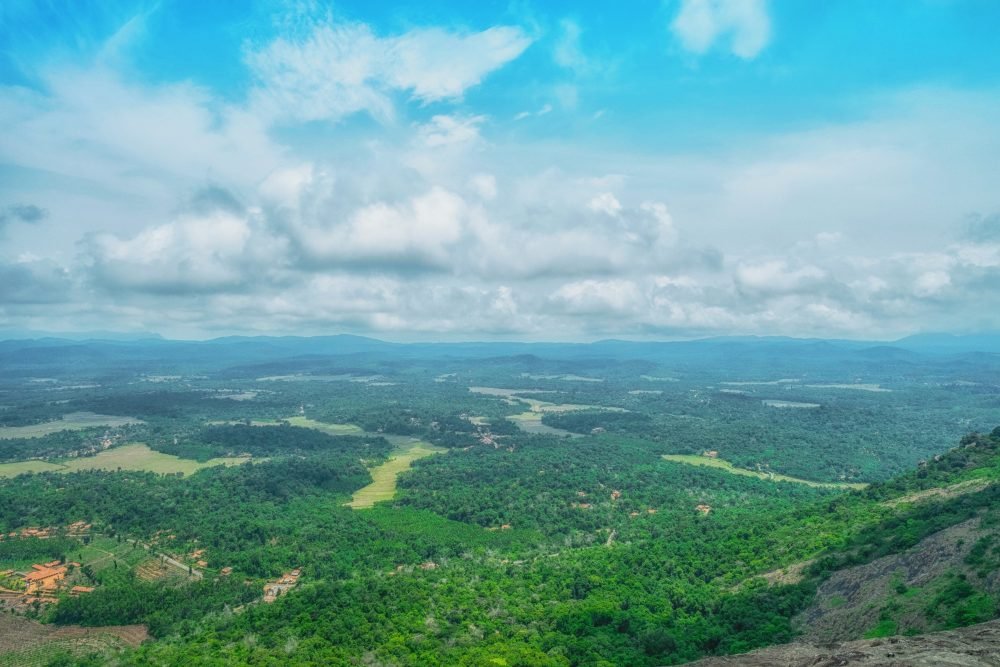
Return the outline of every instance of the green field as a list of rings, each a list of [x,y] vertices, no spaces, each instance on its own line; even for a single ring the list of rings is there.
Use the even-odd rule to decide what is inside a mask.
[[[99,469],[106,470],[139,470],[165,474],[191,474],[203,468],[219,465],[237,465],[248,461],[250,457],[229,457],[212,459],[204,462],[200,462],[154,451],[144,444],[131,444],[106,450],[95,456],[66,460],[60,463],[52,463],[40,461],[28,461],[0,464],[0,478],[11,477],[28,472],[70,472]]]
[[[23,461],[0,464],[0,478],[11,477],[26,473],[34,473],[56,471],[65,471],[65,466],[40,460],[30,460],[28,461]]]
[[[697,455],[663,455],[663,459],[673,462],[705,467],[709,467],[723,470],[732,474],[752,477],[772,481],[789,482],[803,484],[814,487],[827,488],[860,489],[866,488],[868,484],[858,483],[826,483],[812,481],[775,473],[755,471],[736,467],[731,463],[723,459],[709,457]]]
[[[419,441],[411,440],[410,444],[400,446],[388,461],[370,470],[373,479],[372,483],[354,493],[351,501],[347,505],[356,509],[369,508],[378,502],[392,499],[395,494],[398,475],[410,468],[414,461],[433,454],[443,452],[447,450]]]
[[[99,426],[114,427],[143,422],[129,417],[102,415],[90,412],[76,412],[65,415],[59,420],[26,426],[15,427],[11,426],[0,427],[0,439],[29,438],[36,438],[65,430],[77,430]]]
[[[297,416],[286,419],[293,426],[315,429],[331,435],[365,435],[364,430],[353,424],[333,424],[320,422],[300,416]]]

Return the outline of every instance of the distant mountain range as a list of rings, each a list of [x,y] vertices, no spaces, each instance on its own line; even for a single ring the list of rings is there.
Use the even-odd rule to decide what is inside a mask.
[[[961,336],[944,334],[915,335],[894,342],[808,339],[780,337],[721,337],[684,341],[656,342],[605,340],[590,343],[492,342],[396,343],[348,334],[310,337],[231,336],[203,341],[169,340],[152,335],[125,335],[113,339],[95,331],[95,338],[35,337],[0,341],[0,366],[6,369],[111,365],[122,369],[155,361],[168,367],[224,368],[256,363],[311,358],[399,359],[487,359],[518,357],[557,360],[590,359],[626,360],[633,359],[662,362],[703,364],[718,360],[737,361],[749,367],[780,367],[783,361],[793,361],[806,370],[812,364],[844,363],[851,367],[875,364],[910,364],[945,359],[976,363],[984,359],[1000,364],[1000,335]]]

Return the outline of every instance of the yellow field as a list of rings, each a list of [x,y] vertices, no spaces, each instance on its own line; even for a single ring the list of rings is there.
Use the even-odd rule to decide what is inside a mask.
[[[808,486],[826,488],[859,489],[867,488],[867,484],[859,483],[829,483],[817,482],[774,473],[755,471],[736,467],[731,463],[723,459],[694,455],[663,455],[663,459],[678,463],[720,469],[735,475],[749,476],[771,481],[778,481],[804,484]]]
[[[51,471],[68,473],[73,471],[100,469],[105,470],[136,470],[167,474],[181,473],[186,475],[191,474],[203,468],[219,465],[237,465],[248,461],[250,457],[233,457],[217,458],[204,462],[200,462],[154,451],[144,444],[131,444],[106,450],[95,456],[67,460],[59,464],[40,461],[29,461],[0,464],[0,477],[11,477],[27,472],[36,472]]]
[[[437,447],[421,441],[412,441],[409,445],[405,445],[396,450],[389,460],[371,470],[373,482],[367,486],[357,491],[346,505],[356,509],[371,508],[378,502],[392,499],[395,495],[398,475],[410,468],[414,461],[433,454],[447,451],[442,448]]]
[[[10,426],[0,427],[0,439],[27,438],[36,438],[65,430],[78,430],[86,428],[102,426],[113,427],[142,422],[139,420],[128,417],[101,415],[90,412],[77,412],[65,415],[59,420],[26,426],[14,427]]]

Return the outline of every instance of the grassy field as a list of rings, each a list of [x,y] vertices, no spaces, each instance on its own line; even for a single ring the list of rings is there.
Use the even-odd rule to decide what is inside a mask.
[[[423,442],[412,441],[407,445],[399,445],[388,461],[370,470],[373,479],[372,483],[356,492],[351,501],[347,505],[356,509],[369,508],[378,502],[392,499],[395,494],[398,475],[410,468],[413,462],[421,458],[447,450]]]
[[[293,426],[315,429],[331,435],[364,435],[365,433],[360,427],[352,424],[334,424],[319,422],[302,416],[289,417],[287,421]]]
[[[26,426],[14,427],[8,426],[0,428],[0,439],[27,438],[36,438],[65,430],[77,430],[100,426],[113,427],[136,423],[140,423],[142,421],[128,417],[102,415],[90,412],[77,412],[65,415],[59,420]]]
[[[506,418],[515,423],[524,432],[536,434],[544,434],[562,436],[568,436],[576,438],[584,436],[556,427],[552,427],[542,423],[542,412],[527,411],[529,412],[517,414]]]
[[[774,473],[755,471],[736,467],[724,459],[714,458],[697,455],[662,455],[665,460],[673,462],[719,469],[733,474],[753,477],[771,481],[789,482],[803,484],[814,487],[830,488],[859,489],[865,488],[868,484],[858,483],[831,483],[817,482]]]
[[[13,477],[22,474],[31,472],[36,473],[40,472],[59,471],[65,471],[65,466],[38,460],[24,461],[0,464],[0,478]]]
[[[11,477],[27,472],[40,472],[44,471],[65,472],[100,469],[105,470],[138,470],[166,474],[191,474],[203,468],[219,465],[237,465],[248,461],[250,457],[233,457],[217,458],[204,462],[200,462],[154,451],[144,444],[131,444],[106,450],[95,456],[66,460],[61,463],[50,463],[39,461],[29,461],[0,464],[0,478]]]

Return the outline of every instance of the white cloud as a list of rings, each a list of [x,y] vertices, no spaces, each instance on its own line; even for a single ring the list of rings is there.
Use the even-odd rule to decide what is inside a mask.
[[[730,52],[743,59],[753,59],[769,44],[771,36],[771,23],[766,0],[682,0],[679,12],[671,24],[671,30],[685,49],[697,54],[704,54],[722,41]]]
[[[944,271],[929,271],[918,276],[915,282],[914,287],[915,294],[922,297],[936,296],[945,288],[951,284],[951,279],[949,274]]]
[[[492,174],[484,173],[478,173],[469,178],[469,184],[473,191],[482,199],[488,201],[495,199],[498,191],[496,178]]]
[[[418,127],[418,137],[423,146],[432,148],[474,141],[480,138],[479,127],[487,118],[481,115],[468,117],[444,115],[435,115],[429,122]]]
[[[69,177],[85,179],[107,189],[135,195],[164,196],[164,190],[179,183],[191,186],[212,180],[241,185],[254,182],[283,161],[283,150],[272,142],[260,120],[237,107],[216,104],[207,91],[187,83],[150,87],[125,82],[114,72],[102,69],[80,70],[42,71],[47,92],[39,93],[16,87],[0,87],[0,123],[6,130],[0,134],[0,153],[7,162]]]
[[[363,110],[384,121],[394,116],[393,93],[402,92],[423,103],[460,98],[468,89],[479,84],[487,75],[519,56],[533,41],[519,27],[498,26],[479,32],[460,32],[434,28],[417,28],[398,36],[380,37],[364,24],[326,20],[315,23],[302,39],[283,37],[247,54],[247,61],[259,82],[252,95],[252,107],[265,117],[281,122],[340,119]]]
[[[55,322],[50,303],[60,303],[57,316],[99,328],[170,327],[196,335],[233,330],[316,333],[336,330],[592,338],[601,335],[767,333],[818,335],[890,335],[972,321],[1000,326],[1000,240],[995,212],[999,146],[995,95],[923,90],[873,101],[867,119],[748,139],[721,150],[682,155],[648,151],[621,153],[554,138],[522,145],[480,135],[488,119],[456,104],[457,98],[528,45],[516,28],[475,33],[430,29],[385,37],[360,24],[323,23],[252,52],[259,84],[246,103],[227,102],[193,83],[139,84],[104,67],[44,71],[42,92],[10,87],[0,90],[0,159],[55,181],[37,197],[0,182],[0,209],[24,200],[51,210],[48,217],[31,225],[7,225],[0,255],[0,317],[5,324]],[[727,48],[747,57],[766,42],[734,26],[754,3],[687,3],[695,49]],[[343,117],[358,112],[405,119],[389,126],[358,122],[359,131],[287,132],[271,124]],[[206,181],[229,189],[247,206],[176,207]],[[557,108],[577,105],[578,86],[569,84],[544,91]],[[51,247],[78,241],[80,229],[91,231],[76,259]],[[970,211],[983,211],[960,237],[958,228]],[[423,107],[401,110],[403,97]],[[444,49],[450,58],[423,58]],[[551,113],[549,103],[528,115]]]
[[[456,194],[439,187],[433,187],[429,191],[399,203],[376,202],[364,206],[352,212],[343,220],[314,219],[290,226],[288,230],[303,257],[315,265],[362,267],[366,265],[406,270],[417,269],[446,269],[450,264],[451,251],[463,236],[469,212],[466,202]]]
[[[86,249],[91,261],[93,274],[102,285],[115,289],[169,293],[211,292],[250,289],[261,277],[260,264],[266,266],[264,273],[279,267],[285,255],[280,240],[263,243],[263,232],[254,229],[254,223],[245,216],[219,209],[196,215],[184,215],[173,221],[144,229],[133,237],[124,239],[112,234],[98,234],[86,241]]]
[[[612,193],[604,192],[591,199],[588,203],[588,208],[593,211],[602,213],[609,216],[616,217],[620,212],[622,207],[619,201]]]
[[[643,302],[643,297],[637,285],[631,281],[619,279],[605,280],[588,279],[562,285],[552,295],[553,302],[566,311],[575,314],[592,314],[607,315],[613,313],[633,312]]]
[[[736,272],[735,278],[740,289],[754,292],[760,294],[777,294],[794,292],[813,288],[827,277],[825,272],[814,266],[804,266],[792,269],[785,260],[772,260],[739,266]]]

